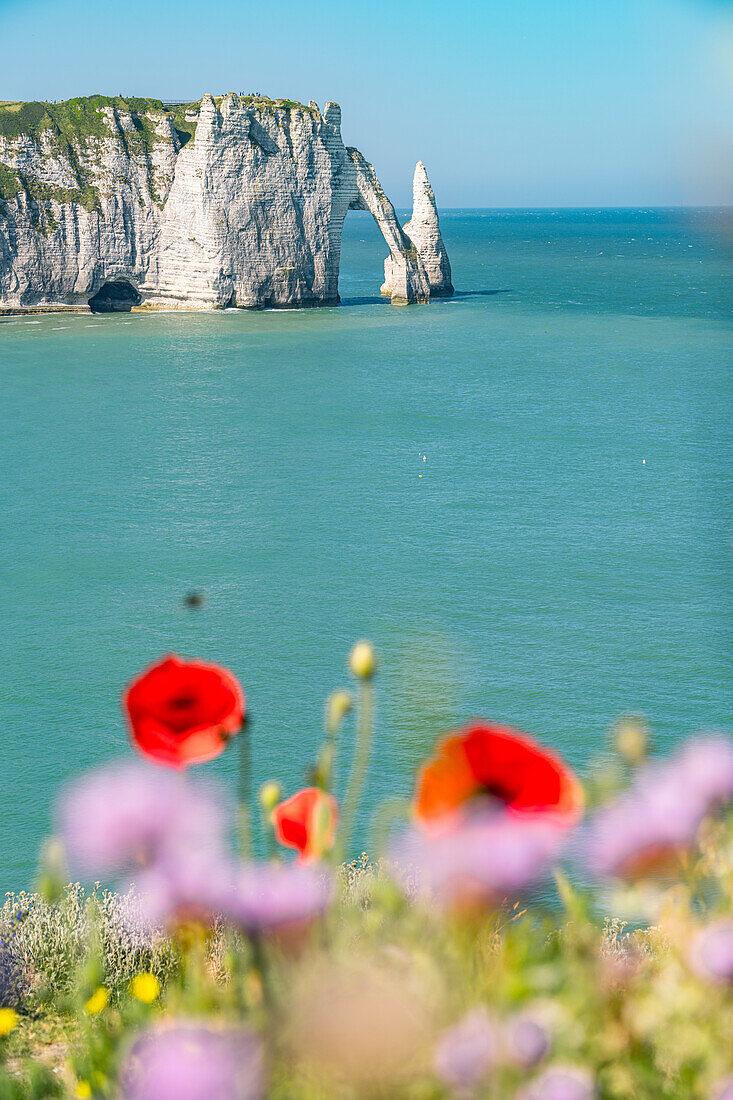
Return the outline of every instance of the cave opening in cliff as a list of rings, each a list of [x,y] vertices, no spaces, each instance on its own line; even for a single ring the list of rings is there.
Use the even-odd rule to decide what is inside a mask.
[[[122,312],[130,312],[133,306],[140,305],[142,297],[131,283],[123,278],[105,282],[98,292],[89,299],[88,303],[92,312],[97,313]]]

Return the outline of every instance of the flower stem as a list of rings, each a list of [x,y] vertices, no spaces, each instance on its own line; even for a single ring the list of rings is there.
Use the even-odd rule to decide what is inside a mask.
[[[348,858],[357,813],[363,790],[370,759],[373,735],[373,689],[368,681],[361,682],[359,697],[356,744],[344,804],[340,842],[338,849],[340,862]]]
[[[238,804],[238,830],[239,852],[242,860],[250,859],[252,855],[252,842],[250,818],[251,783],[251,747],[249,731],[251,722],[246,718],[238,738],[239,781]]]

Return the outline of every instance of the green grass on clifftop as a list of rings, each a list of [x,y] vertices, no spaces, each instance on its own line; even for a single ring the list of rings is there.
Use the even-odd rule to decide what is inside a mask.
[[[181,147],[195,135],[200,100],[183,103],[167,103],[155,98],[92,95],[59,102],[32,101],[24,102],[0,101],[0,158],[3,141],[15,142],[26,137],[37,143],[41,137],[69,163],[76,178],[76,188],[61,188],[52,186],[7,163],[0,162],[0,199],[8,201],[24,191],[35,203],[77,202],[90,211],[99,208],[100,196],[88,166],[89,157],[79,155],[93,150],[93,141],[108,138],[115,128],[111,127],[105,108],[132,117],[132,129],[120,128],[116,133],[131,155],[143,156],[152,166],[151,155],[156,144],[168,138],[159,132],[157,123],[165,116],[171,120]],[[268,113],[297,111],[317,115],[318,109],[289,99],[274,99],[258,94],[240,96],[244,105]],[[47,232],[56,227],[51,212],[38,226],[40,232]],[[151,168],[151,193],[157,202]],[[214,100],[219,108],[224,97],[217,96]]]
[[[74,188],[56,188],[6,164],[0,164],[0,198],[8,200],[23,191],[37,201],[78,202],[88,210],[98,208],[100,200],[99,192],[92,182],[89,170],[80,160],[80,151],[89,149],[90,139],[103,139],[110,136],[111,131],[104,107],[132,116],[133,129],[119,129],[119,135],[130,153],[150,159],[153,146],[164,139],[156,130],[155,116],[171,115],[158,99],[130,98],[95,95],[55,103],[39,101],[16,103],[0,102],[0,139],[12,141],[25,137],[37,142],[42,135],[70,163],[78,185]],[[192,131],[189,124],[185,131],[190,136]]]
[[[155,99],[113,97],[94,95],[55,103],[39,101],[32,101],[20,103],[0,103],[0,137],[15,138],[25,135],[36,137],[43,131],[49,131],[68,138],[106,137],[110,132],[102,108],[109,107],[138,116],[151,112],[163,112],[162,101]]]

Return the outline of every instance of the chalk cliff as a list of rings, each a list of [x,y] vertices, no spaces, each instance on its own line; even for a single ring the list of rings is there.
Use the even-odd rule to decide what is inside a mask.
[[[341,233],[348,209],[368,209],[378,224],[389,250],[388,293],[394,303],[410,303],[452,292],[450,267],[440,235],[434,197],[421,163],[415,175],[412,231],[401,226],[371,164],[355,149],[343,145],[340,107],[330,102],[322,113],[313,101],[308,105],[231,93],[221,99],[206,95],[199,103],[164,105],[161,101],[95,97],[60,103],[0,104],[0,310],[91,307],[96,309],[253,307],[332,304],[337,302]]]

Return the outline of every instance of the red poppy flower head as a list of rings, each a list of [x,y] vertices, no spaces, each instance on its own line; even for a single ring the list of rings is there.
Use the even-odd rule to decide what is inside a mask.
[[[308,862],[319,859],[334,846],[335,830],[338,819],[338,806],[334,797],[313,786],[301,790],[278,805],[273,812],[272,820],[276,838],[281,845],[298,850],[300,862]]]
[[[222,753],[229,739],[239,731],[244,721],[245,699],[238,681],[229,671],[216,665],[196,661],[185,662],[172,654],[149,668],[129,685],[122,699],[133,743],[142,754],[157,763],[178,768],[212,759]]]
[[[420,770],[414,804],[416,818],[427,825],[450,817],[475,802],[490,800],[501,805],[510,813],[550,816],[562,827],[574,826],[582,814],[583,800],[582,790],[576,777],[562,762],[528,737],[509,728],[477,723],[447,736],[439,743],[437,754]]]

